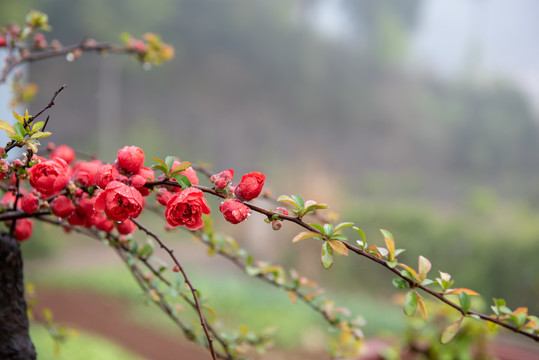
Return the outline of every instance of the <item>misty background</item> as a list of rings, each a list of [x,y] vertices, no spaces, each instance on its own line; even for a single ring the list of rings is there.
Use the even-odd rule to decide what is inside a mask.
[[[539,230],[536,225],[539,212],[539,45],[539,2],[531,0],[428,0],[291,0],[274,1],[239,0],[81,1],[42,0],[3,0],[0,21],[21,20],[31,7],[48,14],[53,30],[46,38],[58,37],[63,44],[77,43],[86,37],[118,43],[121,31],[139,37],[146,32],[155,32],[176,48],[175,60],[148,71],[128,57],[102,57],[87,53],[73,63],[56,59],[29,65],[29,78],[39,86],[39,93],[30,110],[39,110],[62,84],[68,84],[51,110],[51,141],[98,154],[106,161],[114,161],[117,149],[132,144],[144,148],[148,166],[151,158],[177,154],[182,160],[208,163],[216,172],[231,168],[240,174],[256,170],[264,172],[273,195],[301,193],[305,198],[324,202],[345,221],[353,221],[366,231],[369,242],[382,245],[379,227],[392,231],[398,246],[408,249],[402,259],[413,265],[420,253],[433,261],[433,268],[454,274],[456,286],[474,288],[489,302],[493,296],[506,298],[512,307],[527,306],[537,313],[539,290]],[[285,225],[282,233],[258,233],[253,227],[264,227],[260,219],[251,218],[237,234],[245,245],[284,263],[295,264],[316,278],[335,279],[336,273],[350,291],[375,288],[381,293],[394,293],[386,274],[378,274],[373,265],[339,257],[332,272],[322,272],[318,258],[319,246],[289,243],[294,230]]]

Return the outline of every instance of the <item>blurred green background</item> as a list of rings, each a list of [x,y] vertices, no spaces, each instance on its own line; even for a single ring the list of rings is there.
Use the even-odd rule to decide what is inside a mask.
[[[539,208],[539,145],[538,108],[539,46],[537,42],[539,3],[525,0],[437,1],[397,0],[298,0],[294,1],[206,0],[114,1],[4,0],[0,20],[21,20],[32,7],[48,13],[54,31],[47,37],[58,37],[64,44],[77,43],[87,36],[118,43],[121,31],[139,37],[145,32],[156,32],[177,49],[174,61],[147,71],[130,59],[85,55],[77,61],[50,60],[30,65],[30,77],[41,89],[31,109],[40,109],[61,84],[69,84],[51,111],[51,140],[113,160],[119,147],[133,144],[143,148],[148,159],[173,154],[190,161],[211,163],[216,171],[233,168],[238,175],[254,170],[263,170],[274,195],[300,193],[306,198],[328,203],[343,221],[352,221],[365,230],[370,243],[383,244],[378,228],[391,230],[399,247],[408,249],[401,258],[415,265],[419,254],[431,259],[434,268],[453,274],[457,286],[476,289],[488,303],[493,296],[507,299],[509,307],[526,306],[539,313],[539,230],[536,225]],[[266,228],[255,215],[246,223],[234,228],[220,227],[225,232],[232,231],[244,247],[255,254],[295,268],[335,291],[341,291],[360,302],[364,292],[382,299],[395,292],[390,283],[391,276],[358,258],[338,258],[334,270],[322,271],[318,258],[319,245],[289,243],[296,229],[287,224],[278,234]],[[61,240],[53,251],[45,250],[50,244],[25,244],[27,256],[61,253]],[[201,262],[210,277],[213,263]]]

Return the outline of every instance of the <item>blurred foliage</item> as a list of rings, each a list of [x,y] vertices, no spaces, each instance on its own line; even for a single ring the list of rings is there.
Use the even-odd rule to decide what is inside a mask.
[[[66,360],[70,359],[87,360],[143,360],[143,358],[136,355],[101,337],[91,334],[80,332],[72,336],[58,348],[56,349],[49,333],[45,328],[37,324],[31,324],[30,334],[40,360]]]
[[[441,344],[439,340],[440,334],[444,328],[458,318],[458,313],[445,305],[427,301],[427,306],[429,314],[429,321],[425,322],[420,316],[412,317],[407,320],[407,328],[402,332],[402,336],[398,343],[384,351],[384,360],[398,360],[402,359],[413,360],[433,359],[444,360],[456,359],[463,360],[492,360],[497,359],[487,350],[487,344],[497,332],[491,332],[483,322],[468,318],[464,320],[459,332],[449,344]]]
[[[383,205],[365,201],[358,201],[348,209],[346,218],[358,219],[357,223],[366,233],[369,243],[383,245],[383,239],[379,232],[379,228],[389,228],[395,236],[396,246],[407,250],[398,257],[403,262],[415,266],[419,254],[427,257],[432,263],[434,273],[439,270],[450,273],[455,281],[455,286],[470,288],[477,291],[487,303],[494,297],[504,297],[510,306],[527,306],[533,314],[539,311],[536,300],[539,295],[539,282],[536,255],[539,251],[539,230],[535,224],[536,211],[525,205],[519,204],[500,206],[499,202],[486,189],[480,189],[471,197],[468,211],[456,212],[448,210],[443,213],[434,212],[429,205],[419,203],[413,204],[406,203]],[[383,293],[393,291],[387,276],[374,271],[375,264],[366,264],[358,259],[358,261],[350,261],[342,274],[344,284],[355,280],[357,272],[370,274],[360,278],[359,288],[374,289]],[[486,197],[491,204],[487,210],[481,205]]]

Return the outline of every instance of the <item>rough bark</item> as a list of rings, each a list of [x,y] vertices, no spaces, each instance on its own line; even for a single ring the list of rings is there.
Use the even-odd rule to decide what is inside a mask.
[[[36,359],[35,349],[28,333],[29,327],[29,323],[27,315],[27,305],[24,297],[23,264],[19,243],[15,239],[4,233],[0,233],[0,359],[7,360],[21,360]]]

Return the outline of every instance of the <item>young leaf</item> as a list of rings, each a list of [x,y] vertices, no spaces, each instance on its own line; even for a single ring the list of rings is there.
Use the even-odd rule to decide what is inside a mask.
[[[480,294],[470,289],[464,288],[458,288],[456,289],[451,289],[446,292],[446,294],[455,294],[466,293],[467,295],[478,296]]]
[[[408,288],[408,282],[402,278],[400,277],[394,277],[392,281],[393,286],[398,289],[404,289]]]
[[[334,232],[333,226],[330,224],[324,224],[323,226],[325,234],[328,236],[331,236]]]
[[[334,232],[336,232],[344,228],[349,227],[354,225],[354,223],[352,222],[341,222],[343,223],[339,223],[334,229]]]
[[[191,163],[188,161],[184,161],[177,165],[173,168],[170,171],[170,176],[173,176],[183,171],[184,171],[191,166]]]
[[[305,214],[306,214],[318,209],[327,209],[328,207],[328,205],[327,204],[319,203],[315,201],[311,200],[309,200],[305,202]]]
[[[290,197],[286,195],[282,195],[277,198],[277,201],[285,202],[290,204],[294,206],[296,209],[300,209],[299,208],[295,201]]]
[[[16,119],[18,122],[18,123],[22,124],[24,121],[24,120],[23,116],[19,115],[14,109],[13,111],[13,115]]]
[[[294,201],[297,205],[298,209],[303,209],[305,206],[305,202],[302,196],[300,195],[293,195],[291,196]]]
[[[392,235],[389,231],[382,229],[380,230],[384,236],[384,238],[389,255],[389,261],[395,260],[394,259],[395,249],[395,245],[394,240]]]
[[[42,129],[45,123],[43,122],[45,121],[40,121],[38,122],[34,124],[33,124],[32,128],[32,132],[36,132]]]
[[[326,240],[322,245],[321,252],[321,260],[322,264],[325,269],[329,269],[333,264],[334,259],[333,255],[333,251],[330,245]]]
[[[165,159],[165,164],[166,162],[167,169],[172,169],[173,163],[174,165],[175,157],[173,156],[167,156]]]
[[[298,242],[305,239],[317,236],[320,237],[320,234],[319,234],[315,232],[305,231],[306,232],[301,232],[294,237],[293,239],[293,243]]]
[[[466,292],[460,292],[459,294],[459,298],[462,310],[466,315],[470,309],[471,303],[469,297]]]
[[[337,240],[330,240],[328,241],[332,249],[339,254],[347,256],[348,254],[348,250],[345,245],[341,241]]]
[[[27,133],[23,126],[22,127],[21,123],[15,123],[13,127],[15,131],[16,134],[19,135],[23,136]]]
[[[153,160],[159,164],[160,165],[152,165],[152,168],[156,168],[164,172],[167,176],[169,172],[169,169],[167,165],[163,160],[156,158],[152,158],[152,160]]]
[[[420,255],[419,258],[418,262],[418,266],[419,276],[421,281],[425,280],[428,273],[431,270],[432,266],[429,260],[426,258]]]
[[[318,230],[322,235],[326,235],[325,231],[323,227],[323,226],[320,225],[315,223],[310,223],[312,224],[308,224]]]
[[[413,316],[415,313],[417,308],[418,300],[417,293],[413,290],[409,290],[406,295],[405,297],[404,304],[404,313],[409,316]]]
[[[416,281],[420,282],[420,280],[416,271],[409,266],[405,264],[401,263],[398,263],[398,265],[402,267],[408,271],[413,277]]]
[[[32,135],[31,135],[30,139],[40,139],[52,135],[52,133],[47,131],[43,132],[37,132]]]
[[[14,135],[15,134],[15,130],[13,128],[10,124],[4,121],[0,120],[0,128],[1,130],[5,130],[8,134]]]
[[[448,344],[453,339],[460,329],[462,323],[463,317],[461,317],[461,318],[448,326],[446,328],[442,333],[440,339],[441,343],[444,344]]]
[[[357,232],[361,239],[364,245],[365,243],[366,245],[366,236],[363,230],[358,228],[354,226],[353,229],[354,230]]]

